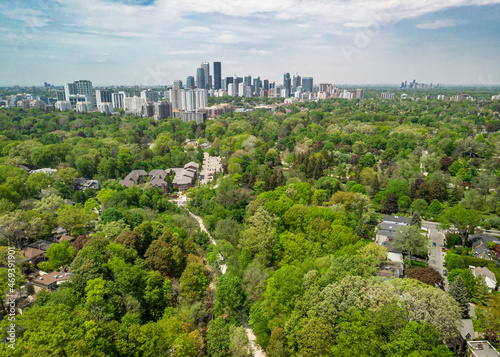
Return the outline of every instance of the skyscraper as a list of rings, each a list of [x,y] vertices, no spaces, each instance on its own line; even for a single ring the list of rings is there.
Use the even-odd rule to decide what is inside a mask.
[[[288,73],[284,73],[283,80],[283,86],[285,93],[284,97],[289,97],[291,92],[291,78],[289,73],[287,72]]]
[[[252,78],[249,74],[249,76],[245,76],[244,79],[244,84],[250,86],[252,85]]]
[[[199,85],[199,88],[206,89],[210,89],[211,84],[210,81],[210,69],[209,62],[202,62],[201,64],[201,68],[203,68],[204,72],[204,87],[200,87]]]
[[[236,85],[233,83],[229,83],[228,86],[228,95],[231,96],[236,96]]]
[[[195,80],[193,76],[188,76],[186,79],[186,88],[190,89],[195,87]]]
[[[300,75],[297,74],[293,76],[293,78],[292,83],[293,87],[292,89],[294,93],[296,91],[298,87],[302,85],[301,80],[301,79]]]
[[[305,77],[302,79],[302,83],[303,91],[306,92],[312,92],[313,90],[313,78],[311,77]]]
[[[201,67],[197,69],[196,82],[196,84],[197,88],[201,89],[205,89],[205,84],[206,86],[205,79],[205,73],[204,68]]]
[[[214,69],[214,89],[217,90],[221,89],[221,62],[215,62],[213,63]]]
[[[173,87],[180,89],[184,88],[183,87],[182,81],[180,80],[174,80]]]
[[[141,98],[144,98],[146,102],[158,102],[159,100],[159,94],[156,90],[152,89],[148,89],[148,90],[141,91]]]
[[[269,80],[265,79],[263,82],[263,89],[267,91],[268,89],[269,91]]]
[[[234,83],[234,81],[233,77],[226,77],[225,80],[225,85],[223,89],[226,90],[228,90],[228,85],[232,83]]]
[[[260,96],[261,82],[260,77],[254,77],[253,82],[253,90],[254,96]]]

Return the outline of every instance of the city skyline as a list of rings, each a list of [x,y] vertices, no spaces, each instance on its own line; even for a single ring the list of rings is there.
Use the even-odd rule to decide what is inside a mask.
[[[222,62],[222,77],[243,76],[259,77],[281,84],[284,73],[314,78],[314,83],[400,84],[404,78],[414,78],[424,83],[499,85],[500,79],[498,60],[500,53],[500,0],[457,0],[452,3],[439,0],[431,4],[424,1],[399,2],[333,1],[327,3],[316,1],[306,3],[295,0],[276,2],[231,2],[216,0],[209,3],[197,0],[175,2],[163,0],[150,1],[100,1],[51,1],[28,1],[20,5],[12,1],[1,2],[0,8],[5,19],[0,27],[6,35],[0,39],[0,65],[3,69],[0,86],[21,85],[40,85],[44,82],[60,85],[72,79],[89,78],[97,86],[122,85],[165,85],[194,76],[202,62],[210,62],[210,76],[214,76],[213,62]]]

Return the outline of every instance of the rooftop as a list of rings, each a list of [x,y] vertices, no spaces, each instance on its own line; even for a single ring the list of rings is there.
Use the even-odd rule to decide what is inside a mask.
[[[479,357],[491,357],[500,356],[500,353],[493,347],[491,345],[488,341],[467,341],[467,348],[470,352],[470,356]]]

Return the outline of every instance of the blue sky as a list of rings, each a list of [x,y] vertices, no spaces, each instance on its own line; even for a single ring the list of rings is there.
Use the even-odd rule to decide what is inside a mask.
[[[196,69],[202,61],[221,61],[223,76],[258,76],[281,83],[284,72],[298,73],[302,76],[313,76],[315,83],[395,84],[405,80],[451,84],[500,84],[500,0],[212,0],[38,0],[26,1],[2,0],[0,4],[1,21],[0,54],[0,85],[40,85],[47,82],[57,85],[79,79],[89,79],[96,85],[128,84],[163,85],[196,73]]]

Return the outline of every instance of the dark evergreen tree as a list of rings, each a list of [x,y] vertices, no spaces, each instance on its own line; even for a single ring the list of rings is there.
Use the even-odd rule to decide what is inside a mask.
[[[463,318],[467,318],[469,311],[469,300],[467,287],[465,285],[461,275],[460,274],[450,286],[449,293],[459,304],[462,315]]]
[[[450,195],[449,202],[450,206],[453,206],[457,204],[461,200],[463,196],[463,192],[456,186],[451,190]]]
[[[420,228],[421,226],[422,220],[418,211],[415,211],[412,216],[411,219],[411,224],[412,226],[416,226]]]

